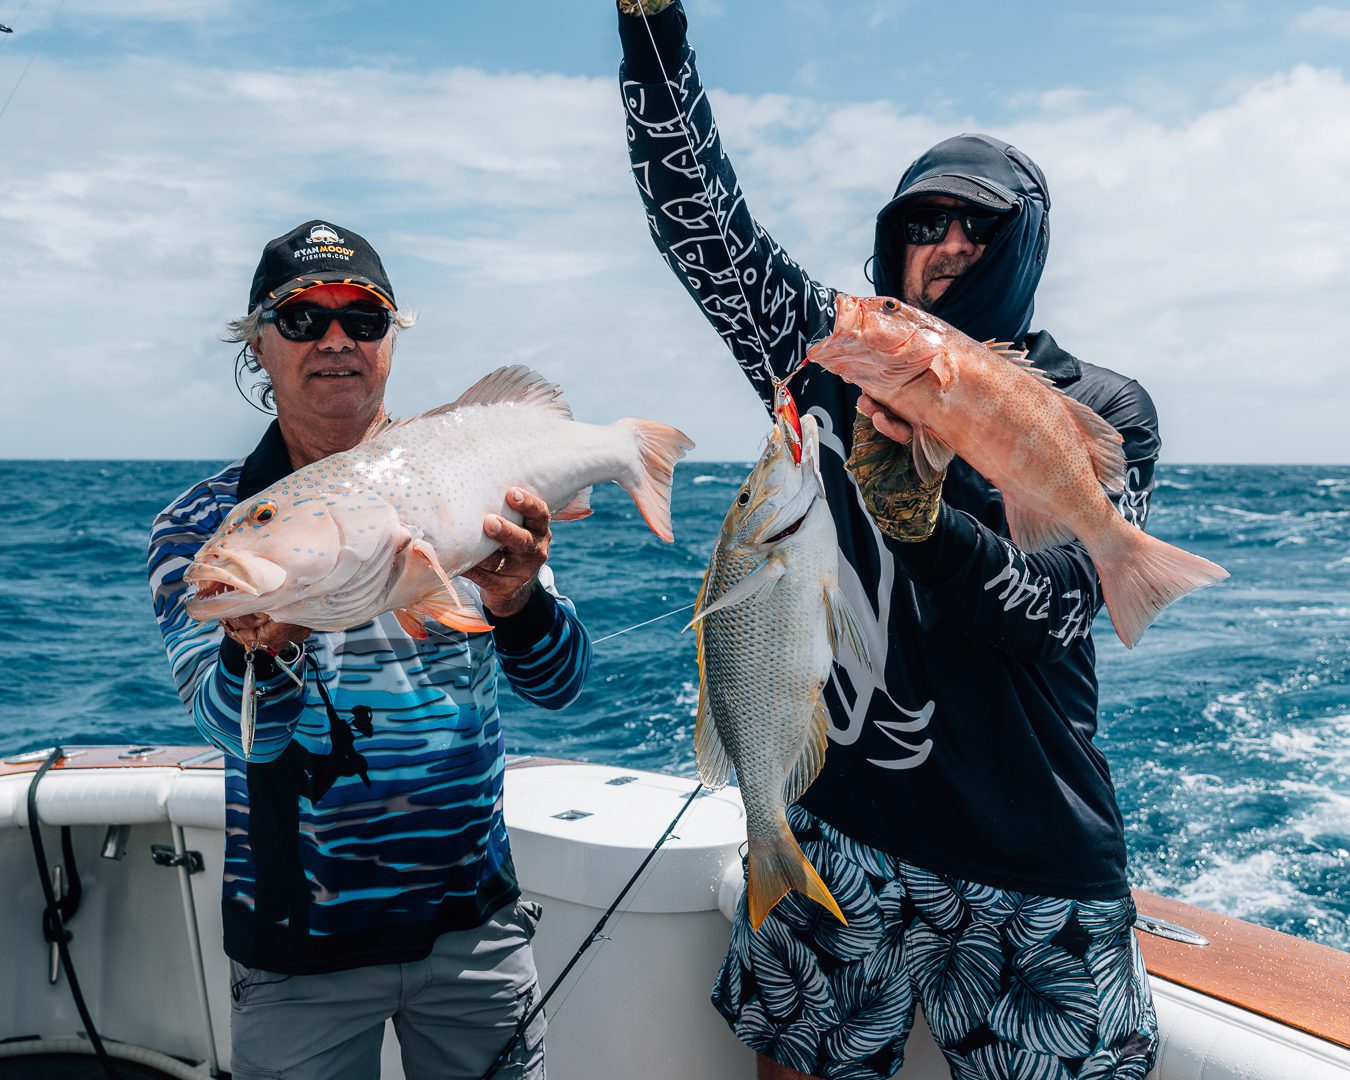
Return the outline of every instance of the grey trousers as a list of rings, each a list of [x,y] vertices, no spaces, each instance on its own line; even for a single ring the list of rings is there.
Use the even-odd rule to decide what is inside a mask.
[[[234,1080],[373,1080],[379,1076],[381,1047],[386,1020],[393,1018],[407,1080],[477,1080],[497,1057],[521,1018],[538,1003],[540,992],[530,943],[539,914],[538,904],[519,902],[499,909],[479,928],[441,934],[428,958],[409,963],[372,966],[325,974],[288,976],[231,963],[231,1069]],[[505,1080],[544,1080],[544,1015],[540,1013],[496,1076]]]

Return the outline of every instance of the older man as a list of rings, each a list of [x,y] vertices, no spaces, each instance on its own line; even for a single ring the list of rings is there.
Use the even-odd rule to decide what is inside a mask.
[[[502,814],[503,742],[497,704],[497,665],[518,693],[541,706],[560,709],[577,695],[589,664],[589,638],[568,603],[555,593],[546,563],[550,536],[548,506],[526,490],[506,493],[522,525],[491,514],[482,526],[500,549],[469,574],[495,627],[490,636],[443,632],[414,641],[391,613],[342,633],[318,633],[255,614],[222,625],[193,623],[185,613],[184,571],[233,506],[301,467],[353,446],[388,422],[384,400],[396,332],[413,321],[400,315],[380,257],[361,236],[325,221],[309,221],[266,244],[250,290],[248,314],[230,325],[244,363],[264,376],[264,400],[275,402],[276,417],[253,452],[190,488],[157,517],[150,540],[149,569],[156,613],[178,689],[203,736],[226,752],[227,833],[223,904],[225,948],[231,960],[233,1077],[376,1078],[385,1020],[394,1020],[408,1077],[479,1076],[497,1056],[538,996],[530,942],[538,910],[520,901]],[[258,702],[254,751],[245,761],[239,724],[246,646],[254,649]],[[542,1015],[498,1076],[543,1077]],[[305,676],[298,687],[269,658],[269,649]]]
[[[1133,934],[1122,822],[1105,760],[1095,745],[1097,691],[1090,623],[1102,600],[1094,566],[1077,542],[1029,554],[1011,544],[999,492],[960,459],[937,482],[920,483],[901,444],[910,429],[831,374],[809,367],[791,383],[800,408],[814,414],[821,432],[822,473],[839,537],[842,585],[865,622],[874,667],[840,669],[827,692],[832,724],[824,768],[788,820],[846,916],[848,926],[794,892],[752,934],[743,904],[712,999],[742,1040],[758,1052],[760,1077],[889,1077],[897,1070],[919,1002],[955,1077],[1144,1077],[1154,1053],[1156,1022]],[[632,163],[656,245],[770,406],[774,379],[798,370],[809,344],[833,329],[835,291],[809,277],[751,216],[726,156],[685,35],[686,18],[679,0],[620,0],[621,77]],[[1029,333],[1034,295],[1047,252],[1049,199],[1043,173],[1027,155],[995,138],[967,134],[938,144],[913,162],[878,218],[871,271],[878,292],[930,310],[976,339],[1021,342],[1045,378],[1098,412],[1122,433],[1129,475],[1120,511],[1142,526],[1159,443],[1153,406],[1137,382],[1075,359],[1044,332]]]

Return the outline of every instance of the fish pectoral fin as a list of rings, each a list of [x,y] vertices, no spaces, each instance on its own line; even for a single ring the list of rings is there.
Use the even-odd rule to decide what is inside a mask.
[[[859,621],[851,603],[839,587],[833,584],[825,586],[824,597],[828,615],[827,626],[832,653],[837,660],[846,646],[864,665],[871,669],[870,653]]]
[[[941,390],[946,391],[953,387],[958,382],[959,369],[945,349],[933,355],[930,361],[929,368],[937,378]]]
[[[593,489],[587,486],[566,504],[550,514],[551,520],[564,521],[577,520],[591,515],[593,511],[590,505],[590,499]]]
[[[428,616],[440,623],[465,633],[489,632],[494,626],[486,620],[470,595],[458,585],[451,588],[438,589],[413,605],[411,610]]]
[[[912,459],[921,481],[926,484],[931,483],[940,476],[954,456],[954,450],[927,427],[913,423],[913,437],[911,443]]]
[[[726,593],[710,604],[698,611],[684,629],[688,629],[711,613],[731,607],[746,601],[756,602],[768,595],[787,571],[780,560],[768,558],[761,565],[745,577]]]
[[[411,542],[408,549],[408,558],[410,563],[420,560],[429,567],[447,590],[453,591],[455,587],[450,577],[443,568],[435,551],[425,540],[417,539]]]
[[[1070,541],[1074,538],[1074,533],[1062,522],[1040,512],[1029,509],[1004,493],[1004,507],[1010,534],[1015,544],[1025,552],[1034,552]]]
[[[490,632],[492,624],[487,622],[479,610],[475,597],[465,584],[449,577],[440,563],[433,548],[423,540],[416,540],[410,545],[409,560],[425,560],[442,584],[441,588],[434,590],[412,605],[412,611],[426,615],[447,626],[466,633]]]
[[[409,636],[419,640],[428,638],[429,634],[425,627],[424,620],[411,610],[406,608],[399,608],[393,612],[399,624]]]

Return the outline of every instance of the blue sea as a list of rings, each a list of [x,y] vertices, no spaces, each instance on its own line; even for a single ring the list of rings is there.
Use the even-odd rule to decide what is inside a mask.
[[[1104,615],[1096,627],[1101,687],[1100,743],[1111,764],[1127,826],[1133,881],[1143,888],[1350,951],[1350,467],[1163,466],[1149,531],[1225,565],[1233,578],[1169,607],[1131,653],[1118,643]],[[0,757],[61,742],[196,743],[200,740],[172,688],[150,604],[143,560],[148,524],[161,506],[220,463],[172,461],[0,462]],[[676,543],[664,545],[649,532],[626,495],[611,485],[595,493],[593,517],[555,528],[553,565],[596,640],[595,667],[580,701],[564,713],[545,713],[508,696],[502,705],[510,750],[691,775],[697,678],[691,635],[681,633],[723,515],[749,464],[684,463],[677,470],[674,503]]]

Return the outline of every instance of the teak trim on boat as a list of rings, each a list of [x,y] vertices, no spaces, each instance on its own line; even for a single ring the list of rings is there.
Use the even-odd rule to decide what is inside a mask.
[[[1210,943],[1202,948],[1143,933],[1138,935],[1148,971],[1155,976],[1234,1005],[1350,1049],[1350,954],[1184,903],[1134,889],[1134,897],[1138,913],[1176,923],[1204,936]]]

